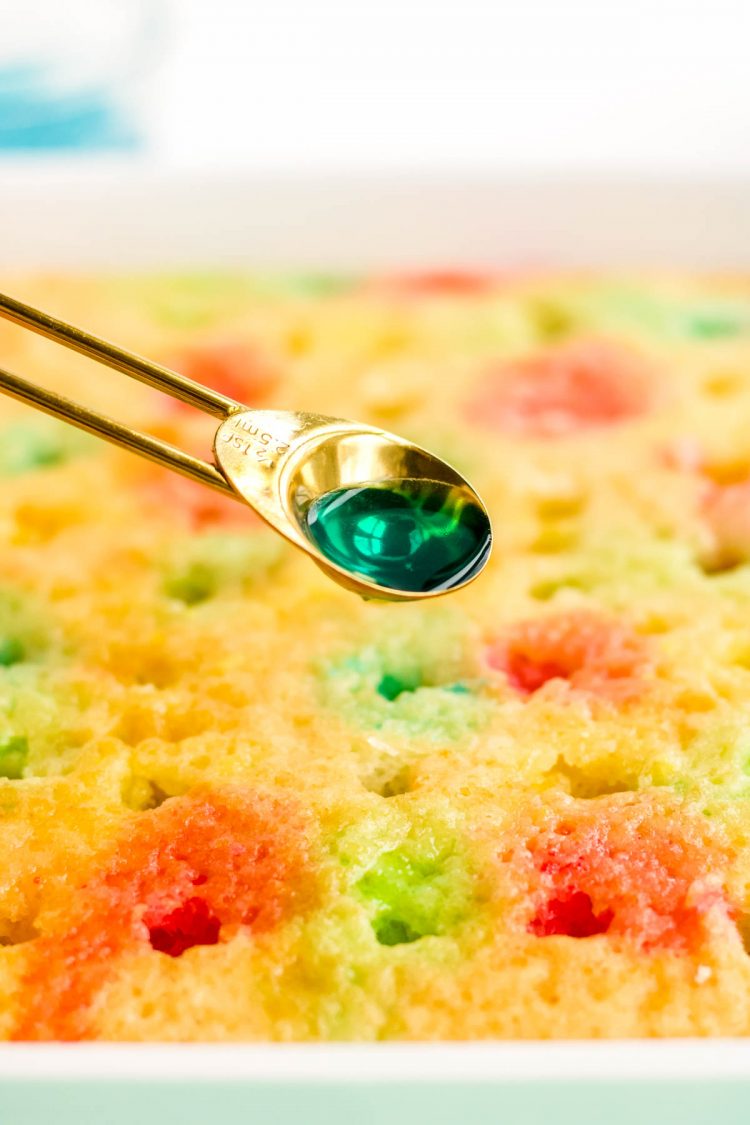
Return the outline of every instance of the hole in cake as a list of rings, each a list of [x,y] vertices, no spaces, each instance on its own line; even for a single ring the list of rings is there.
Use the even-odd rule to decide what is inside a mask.
[[[367,790],[384,798],[389,798],[410,792],[412,781],[411,769],[410,765],[403,765],[395,769],[386,770],[382,769],[374,771],[370,776],[363,780],[363,785]]]
[[[167,800],[176,794],[166,792],[155,780],[136,775],[129,778],[123,785],[123,803],[129,808],[137,812],[152,810],[158,808]]]
[[[21,735],[8,735],[0,738],[0,777],[10,780],[20,780],[24,775],[24,770],[28,762],[29,750],[28,739]]]
[[[383,783],[380,789],[380,794],[385,798],[397,796],[410,792],[412,781],[411,767],[404,767],[395,773]]]
[[[154,950],[177,958],[188,949],[198,945],[212,945],[218,943],[221,926],[221,921],[210,909],[204,899],[193,896],[157,921],[147,923],[150,943]]]
[[[593,799],[618,793],[637,791],[638,785],[636,778],[631,781],[595,776],[584,768],[569,764],[561,754],[557,759],[553,768],[547,776],[552,783],[563,784],[567,792],[575,799]],[[611,762],[607,766],[611,771]]]
[[[717,371],[708,375],[703,383],[702,388],[707,395],[717,398],[725,398],[741,392],[744,388],[745,380],[740,372],[730,371]]]
[[[504,673],[510,686],[521,695],[531,696],[554,680],[566,681],[573,689],[622,702],[639,694],[641,677],[648,667],[648,651],[646,642],[623,622],[602,617],[592,611],[580,610],[575,612],[555,614],[516,623],[488,647],[487,657],[490,667]]]
[[[315,348],[315,339],[311,328],[307,325],[295,325],[287,334],[284,341],[286,350],[289,355],[297,358],[305,356],[313,352]]]
[[[700,466],[701,476],[720,487],[725,487],[733,485],[744,484],[750,480],[750,464],[745,457],[734,458],[716,459],[705,461]]]
[[[738,932],[742,942],[745,952],[750,956],[750,913],[746,912],[739,913],[736,924]]]
[[[581,514],[586,505],[586,498],[581,492],[574,490],[561,490],[557,492],[553,491],[543,495],[537,495],[534,500],[534,508],[538,517],[543,520],[569,517]]]
[[[373,922],[373,929],[378,943],[387,946],[394,946],[400,944],[409,944],[418,940],[424,935],[411,927],[408,923],[396,917],[386,916]]]
[[[530,310],[531,318],[538,337],[541,343],[554,343],[575,332],[578,328],[577,319],[572,310],[553,301],[545,300],[540,300],[532,303]]]
[[[433,846],[427,850],[410,841],[400,847],[383,853],[356,884],[356,890],[372,910],[371,924],[377,943],[387,946],[412,943],[423,937],[446,934],[467,915],[474,891],[474,885],[463,861],[451,844],[441,847]]]
[[[149,793],[147,801],[144,806],[145,809],[154,809],[159,807],[173,795],[167,792],[160,787],[157,782],[149,779],[148,784]]]
[[[742,641],[736,644],[731,647],[730,652],[731,663],[735,666],[746,670],[750,670],[750,643]]]
[[[172,576],[164,582],[164,591],[169,597],[181,602],[187,606],[198,605],[214,597],[218,590],[218,584],[215,574],[210,567],[197,564],[192,564],[180,573]]]
[[[710,534],[711,546],[700,553],[697,562],[701,570],[708,575],[722,574],[750,562],[750,467],[745,459],[735,459],[716,462],[707,467],[704,474],[708,480],[702,500],[701,511],[706,528]]]
[[[550,601],[559,591],[567,589],[587,592],[591,584],[583,577],[574,575],[568,577],[544,579],[533,584],[529,589],[529,594],[535,601]]]
[[[639,631],[643,634],[651,636],[665,635],[671,631],[675,624],[674,620],[655,610],[651,610],[648,615],[639,621]]]
[[[34,940],[40,935],[32,918],[23,918],[18,920],[6,920],[0,921],[0,947],[8,947],[23,944]]]
[[[696,562],[701,572],[708,578],[719,577],[739,570],[746,566],[749,560],[744,559],[698,558]]]
[[[614,917],[613,910],[605,909],[598,914],[594,912],[592,899],[587,893],[580,891],[571,892],[548,900],[531,921],[528,927],[529,932],[539,937],[558,936],[566,936],[576,938],[584,938],[606,933]]]
[[[553,554],[573,550],[578,544],[580,537],[580,525],[577,520],[562,518],[546,520],[541,524],[534,539],[530,544],[530,550],[538,554]]]
[[[573,481],[563,480],[554,482],[548,482],[546,490],[537,493],[532,500],[533,507],[538,520],[536,534],[529,548],[536,553],[554,553],[572,549],[577,546],[581,533],[580,517],[586,507],[587,497]]]

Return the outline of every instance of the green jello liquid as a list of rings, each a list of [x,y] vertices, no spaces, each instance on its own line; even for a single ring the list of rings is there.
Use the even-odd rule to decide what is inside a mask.
[[[366,483],[325,493],[312,503],[306,514],[306,533],[328,560],[385,588],[404,591],[425,592],[450,589],[465,582],[482,567],[490,550],[491,530],[487,515],[467,490],[428,480],[401,479],[392,481]]]

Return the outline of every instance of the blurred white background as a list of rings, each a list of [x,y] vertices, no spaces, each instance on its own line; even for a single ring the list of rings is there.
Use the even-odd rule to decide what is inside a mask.
[[[745,0],[165,0],[163,56],[151,83],[147,121],[151,153],[158,159],[182,165],[237,165],[259,167],[333,167],[572,168],[731,172],[750,170],[750,2]]]
[[[750,167],[750,0],[64,0],[0,0],[0,150],[141,150],[153,161],[180,166],[265,168],[492,169],[577,169],[736,172]]]

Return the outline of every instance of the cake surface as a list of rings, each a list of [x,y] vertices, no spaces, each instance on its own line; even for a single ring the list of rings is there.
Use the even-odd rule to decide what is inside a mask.
[[[486,570],[470,588],[421,605],[364,602],[336,586],[243,506],[0,397],[0,990],[0,1037],[18,1040],[345,1040],[750,1035],[750,282],[740,278],[541,276],[491,277],[446,273],[369,279],[293,276],[4,277],[5,291],[257,407],[309,410],[358,419],[409,437],[453,463],[476,487],[493,518],[494,551]],[[138,384],[0,321],[0,365],[206,457],[216,423]]]

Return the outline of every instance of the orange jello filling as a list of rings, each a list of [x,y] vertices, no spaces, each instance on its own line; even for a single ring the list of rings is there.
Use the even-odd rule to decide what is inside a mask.
[[[604,341],[576,341],[527,358],[502,364],[487,375],[466,407],[466,415],[475,425],[521,436],[548,438],[563,437],[581,430],[613,425],[648,413],[654,402],[654,372],[644,359],[623,347]]]
[[[226,340],[204,344],[195,344],[167,357],[167,365],[196,382],[203,384],[238,402],[251,406],[262,406],[278,384],[280,377],[279,371],[262,353],[258,347],[243,341]],[[168,399],[174,408],[181,411],[192,409],[176,399]]]
[[[46,933],[32,943],[21,994],[23,1003],[12,1038],[19,1040],[74,1040],[92,1037],[91,1006],[99,989],[115,971],[116,959],[126,953],[181,955],[192,946],[226,940],[241,928],[257,933],[270,930],[310,898],[311,868],[306,833],[299,815],[291,803],[245,791],[230,789],[214,792],[206,790],[168,800],[159,809],[139,814],[128,826],[116,848],[85,884],[76,890],[65,918],[65,930]]]
[[[488,655],[490,666],[503,672],[514,689],[524,695],[534,694],[552,680],[565,681],[572,689],[615,701],[623,701],[637,697],[644,689],[644,678],[650,669],[650,652],[646,639],[638,636],[627,624],[601,617],[590,611],[583,610],[522,621],[512,626],[489,646]]]

